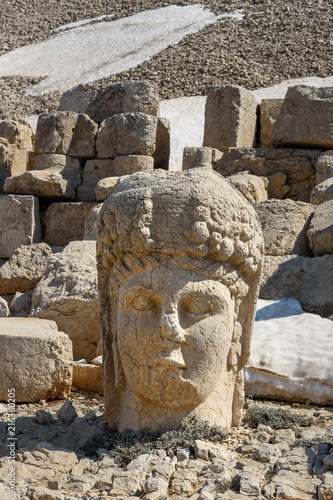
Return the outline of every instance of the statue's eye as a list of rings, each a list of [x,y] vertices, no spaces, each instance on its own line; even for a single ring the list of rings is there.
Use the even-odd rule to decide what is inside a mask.
[[[192,296],[194,297],[189,297],[184,300],[182,306],[186,313],[194,317],[200,317],[205,316],[214,312],[214,308],[212,303],[208,299],[204,297]]]
[[[145,295],[141,294],[134,297],[133,302],[132,300],[132,305],[135,310],[143,312],[147,312],[152,310],[155,309],[155,302],[149,297]]]

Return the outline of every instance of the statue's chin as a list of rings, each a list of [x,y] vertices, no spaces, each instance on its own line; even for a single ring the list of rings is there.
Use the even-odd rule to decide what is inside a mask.
[[[147,382],[143,383],[140,387],[136,387],[133,391],[140,399],[156,406],[174,410],[179,410],[183,408],[194,408],[203,402],[205,398],[202,393],[202,387],[197,387],[193,381],[185,380],[180,374],[170,371],[172,372],[167,372],[159,373],[159,377],[154,377]]]

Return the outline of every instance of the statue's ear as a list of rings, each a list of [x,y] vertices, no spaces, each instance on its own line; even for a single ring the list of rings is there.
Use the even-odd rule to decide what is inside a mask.
[[[114,339],[112,343],[113,360],[114,364],[115,383],[115,387],[119,389],[125,389],[126,387],[126,381],[124,372],[119,352],[118,343],[117,339]]]

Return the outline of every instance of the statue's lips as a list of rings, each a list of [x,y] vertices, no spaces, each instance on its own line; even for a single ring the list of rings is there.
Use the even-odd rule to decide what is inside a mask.
[[[177,368],[186,369],[186,366],[181,352],[180,349],[179,349],[163,354],[163,353],[158,357],[154,363],[155,366],[160,366],[170,368]]]

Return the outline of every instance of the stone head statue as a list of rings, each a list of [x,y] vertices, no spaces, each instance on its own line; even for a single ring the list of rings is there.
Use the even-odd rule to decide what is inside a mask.
[[[243,369],[249,355],[249,346],[259,286],[263,249],[263,241],[258,220],[252,206],[220,175],[207,166],[180,172],[169,172],[158,170],[148,173],[141,172],[130,176],[122,182],[105,202],[100,214],[97,243],[100,311],[103,344],[104,390],[107,420],[111,428],[122,430],[126,428],[137,429],[147,427],[153,430],[173,428],[185,417],[194,415],[213,424],[225,426],[237,425],[241,417],[244,394]]]

